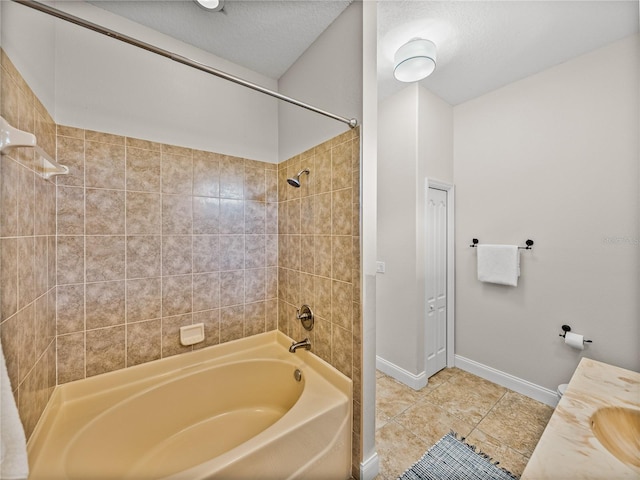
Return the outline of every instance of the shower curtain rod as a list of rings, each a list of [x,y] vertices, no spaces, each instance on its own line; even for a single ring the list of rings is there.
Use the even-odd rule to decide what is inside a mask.
[[[223,79],[268,95],[275,98],[320,114],[347,124],[353,129],[359,124],[356,118],[348,118],[334,114],[287,96],[201,63],[183,56],[179,55],[101,26],[42,3],[31,0],[12,0],[15,2],[82,27],[148,51]]]

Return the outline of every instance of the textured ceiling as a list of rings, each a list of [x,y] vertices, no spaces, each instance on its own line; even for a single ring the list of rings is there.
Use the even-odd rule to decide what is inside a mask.
[[[378,81],[380,98],[384,98],[407,86],[392,77],[394,51],[402,44],[414,37],[428,38],[438,45],[438,64],[435,72],[420,83],[453,106],[637,32],[639,23],[638,0],[614,1],[551,0],[511,1],[476,0],[471,1],[379,0],[378,5]],[[353,0],[226,0],[223,13],[205,12],[191,0],[89,0],[95,5],[171,36],[274,79],[278,79]]]
[[[223,12],[207,12],[190,0],[90,0],[89,3],[173,37],[274,79],[279,79],[313,42],[342,12],[353,0],[226,0]]]
[[[393,56],[397,48],[412,38],[419,37],[430,39],[437,45],[437,69],[431,76],[421,81],[421,85],[453,105],[458,104],[637,32],[639,23],[638,0],[623,1],[408,1],[380,1],[378,13],[378,75],[379,97],[384,98],[406,86],[393,78]]]

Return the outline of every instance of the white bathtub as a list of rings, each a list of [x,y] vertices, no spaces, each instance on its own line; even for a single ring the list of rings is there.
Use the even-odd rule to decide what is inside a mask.
[[[287,352],[291,339],[275,331],[63,385],[57,387],[28,444],[30,479],[207,479],[350,479],[352,385],[350,380],[310,352],[299,350],[294,354]],[[300,382],[293,377],[297,369],[303,374]]]

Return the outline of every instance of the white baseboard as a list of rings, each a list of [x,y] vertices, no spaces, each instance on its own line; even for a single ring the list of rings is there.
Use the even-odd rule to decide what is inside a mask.
[[[427,385],[428,379],[425,372],[423,372],[417,375],[411,373],[384,359],[379,356],[376,356],[376,368],[382,372],[388,375],[415,390],[419,390]]]
[[[553,407],[557,406],[558,400],[556,392],[532,383],[509,374],[458,355],[455,355],[455,366],[470,373],[522,394]]]
[[[360,480],[372,480],[378,475],[379,471],[379,458],[377,452],[363,462],[360,463]]]

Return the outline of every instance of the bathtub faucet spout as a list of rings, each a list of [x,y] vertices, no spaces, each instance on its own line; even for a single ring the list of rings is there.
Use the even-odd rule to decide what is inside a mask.
[[[311,343],[309,339],[305,337],[305,339],[299,342],[293,342],[289,349],[289,352],[294,353],[295,353],[298,348],[303,348],[306,350],[310,350],[311,348]]]

